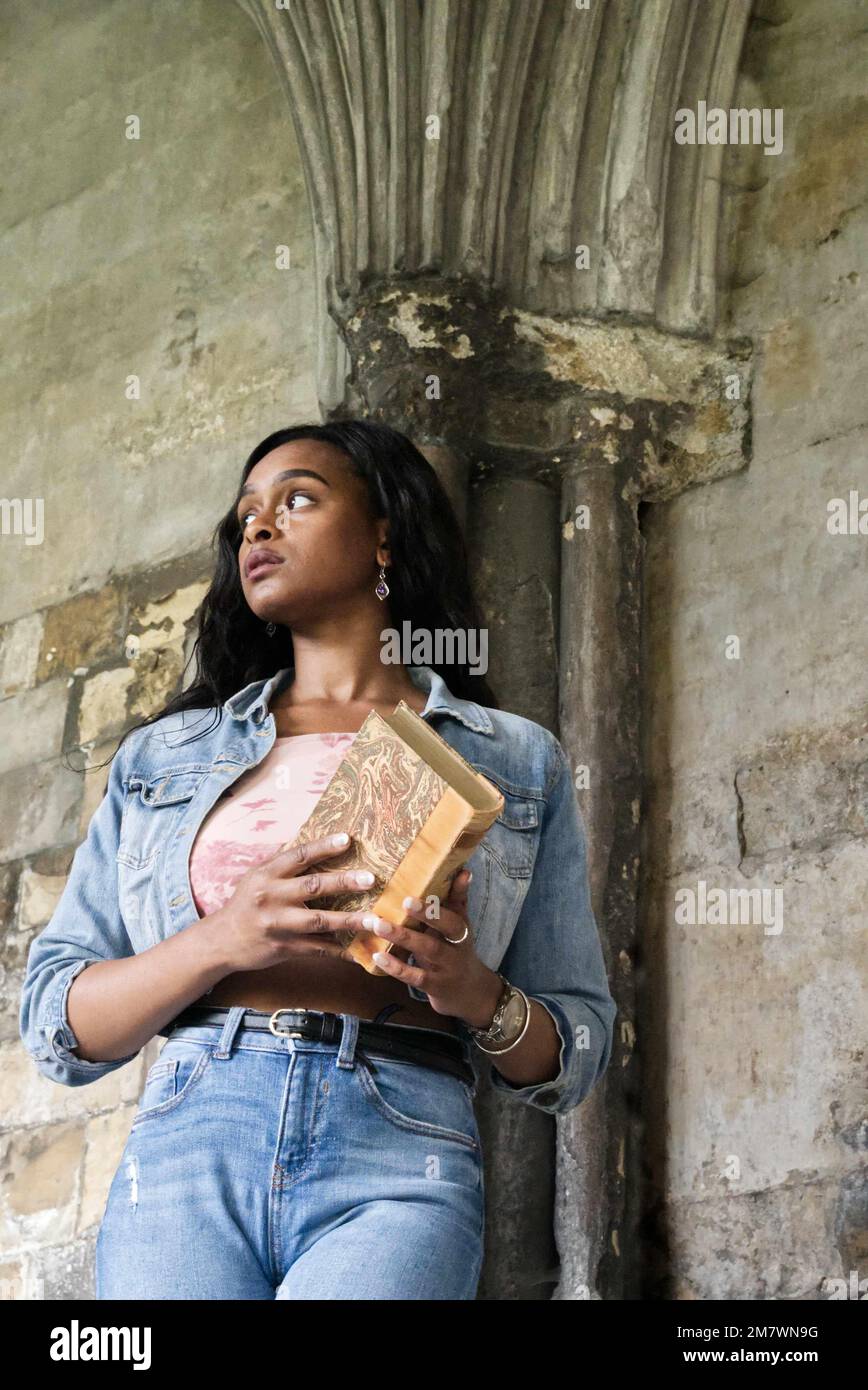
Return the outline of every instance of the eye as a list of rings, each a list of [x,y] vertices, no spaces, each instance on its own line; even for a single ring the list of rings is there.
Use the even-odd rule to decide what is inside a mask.
[[[310,494],[306,494],[302,492],[294,492],[290,497],[287,503],[279,504],[274,515],[278,525],[281,525],[286,516],[292,512],[305,509],[306,504],[316,501]],[[297,505],[300,501],[303,505],[301,506]]]
[[[275,516],[278,526],[281,526],[286,514],[299,510],[298,502],[303,499],[305,503],[311,503],[316,500],[312,495],[301,492],[293,492],[287,502],[279,503],[275,510]],[[256,509],[250,507],[238,514],[238,521],[242,531],[247,528],[250,518],[256,515]]]

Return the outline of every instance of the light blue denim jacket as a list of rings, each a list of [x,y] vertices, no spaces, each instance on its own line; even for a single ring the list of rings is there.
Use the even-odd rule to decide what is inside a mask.
[[[42,1074],[66,1086],[86,1085],[132,1060],[135,1055],[99,1062],[79,1058],[66,1007],[71,983],[90,962],[139,954],[198,920],[189,877],[190,852],[197,830],[224,790],[271,751],[277,734],[269,700],[294,677],[289,666],[268,679],[253,682],[224,702],[221,720],[200,737],[216,718],[214,708],[180,711],[132,733],[112,760],[106,792],[73,859],[69,876],[51,920],[30,946],[20,1008],[21,1039]],[[585,835],[566,754],[558,740],[536,722],[453,696],[440,675],[428,666],[410,666],[407,673],[429,697],[422,715],[469,763],[493,782],[505,796],[505,809],[466,863],[474,871],[468,895],[468,913],[479,958],[549,1009],[560,1037],[559,1074],[551,1081],[516,1087],[491,1066],[492,1086],[548,1113],[564,1113],[581,1102],[604,1073],[610,1059],[615,1012],[587,883]],[[408,984],[410,996],[425,1001],[426,993]],[[470,1046],[477,1074],[483,1052]]]

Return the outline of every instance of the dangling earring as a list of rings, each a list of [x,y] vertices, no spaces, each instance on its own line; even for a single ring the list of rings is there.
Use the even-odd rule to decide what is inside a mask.
[[[382,565],[380,567],[380,578],[375,588],[375,592],[380,600],[384,600],[390,591],[388,586],[385,581],[385,571]]]
[[[269,637],[273,637],[276,631],[276,626],[273,621],[269,621],[269,622],[266,626],[266,632]]]

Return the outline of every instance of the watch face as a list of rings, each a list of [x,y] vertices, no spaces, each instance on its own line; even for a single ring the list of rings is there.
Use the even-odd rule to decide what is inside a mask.
[[[520,1032],[525,1020],[525,1004],[521,994],[515,994],[510,999],[505,1008],[501,1024],[502,1031],[510,1038],[514,1037]]]

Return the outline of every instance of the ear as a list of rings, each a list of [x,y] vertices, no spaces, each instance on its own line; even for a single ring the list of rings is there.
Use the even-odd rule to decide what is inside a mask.
[[[377,564],[383,566],[391,563],[390,548],[388,537],[389,521],[383,517],[378,523],[378,531]]]

